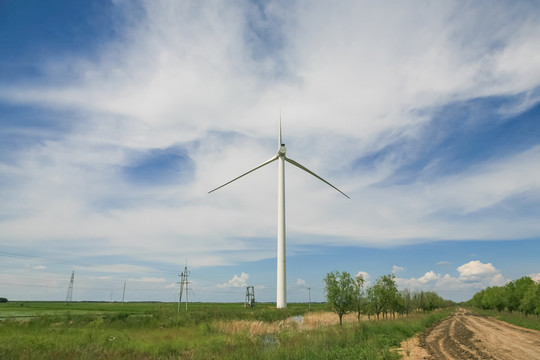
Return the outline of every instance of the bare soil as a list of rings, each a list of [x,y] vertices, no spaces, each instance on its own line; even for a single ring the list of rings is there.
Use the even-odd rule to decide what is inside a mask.
[[[540,332],[512,325],[490,317],[482,316],[460,307],[452,316],[435,325],[430,329],[421,335],[403,343],[400,351],[405,359],[427,359],[440,360],[471,359],[524,360],[540,359]]]

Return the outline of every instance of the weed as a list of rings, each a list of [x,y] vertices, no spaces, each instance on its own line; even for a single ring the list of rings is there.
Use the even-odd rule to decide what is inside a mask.
[[[406,338],[428,326],[433,322],[446,316],[442,313],[420,315],[393,321],[345,321],[342,327],[336,325],[337,317],[322,313],[323,307],[311,306],[312,310],[307,314],[307,304],[292,304],[286,309],[272,309],[265,306],[259,306],[253,309],[245,309],[239,304],[193,304],[188,312],[177,312],[176,304],[152,303],[118,304],[74,303],[68,308],[58,303],[25,303],[23,314],[18,307],[18,316],[27,316],[23,321],[14,317],[0,322],[0,359],[136,359],[144,360],[167,359],[302,359],[394,359],[398,356],[390,350]]]

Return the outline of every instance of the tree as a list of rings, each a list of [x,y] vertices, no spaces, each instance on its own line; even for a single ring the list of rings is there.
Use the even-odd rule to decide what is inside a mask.
[[[395,275],[391,274],[392,275],[384,275],[377,279],[377,280],[373,287],[376,296],[380,302],[381,309],[386,318],[388,313],[394,314],[398,306],[398,292],[397,287],[395,281]]]
[[[381,313],[386,317],[389,312],[394,313],[398,307],[398,291],[394,280],[396,276],[392,275],[383,275],[377,279],[376,283],[371,286],[367,291],[367,297],[370,309],[376,315],[378,320]]]
[[[481,302],[481,307],[485,309],[496,309],[501,312],[506,307],[507,291],[506,287],[489,287],[485,289]]]
[[[355,292],[354,280],[348,272],[341,272],[335,271],[327,274],[324,279],[325,285],[326,283],[325,290],[328,306],[329,304],[331,311],[335,312],[339,317],[340,325],[342,325],[342,319],[343,315],[354,309],[355,301],[356,297]]]
[[[405,289],[401,291],[401,295],[403,307],[403,312],[409,315],[409,314],[413,308],[413,295],[412,295],[410,290],[409,289]]]
[[[426,310],[429,312],[441,307],[443,305],[444,299],[440,297],[437,293],[430,291],[426,292],[427,304],[425,311]]]
[[[355,307],[357,313],[358,321],[360,321],[361,314],[366,311],[366,299],[364,287],[365,283],[365,280],[362,274],[357,274],[354,279],[353,283],[355,295]]]
[[[533,283],[529,286],[522,299],[520,305],[519,310],[527,315],[532,314],[540,315],[540,284]]]
[[[374,314],[377,316],[377,320],[379,320],[380,313],[383,311],[382,293],[379,288],[374,285],[367,289],[367,296],[368,308],[369,314]]]
[[[529,276],[525,276],[521,278],[511,282],[506,285],[507,291],[507,295],[506,306],[509,311],[515,311],[519,310],[521,300],[523,298],[529,287],[535,284],[533,280]]]

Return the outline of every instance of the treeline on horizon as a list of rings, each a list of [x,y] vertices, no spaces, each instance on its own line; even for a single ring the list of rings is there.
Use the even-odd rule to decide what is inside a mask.
[[[521,278],[510,282],[503,286],[499,286],[489,287],[475,294],[466,304],[487,310],[508,311],[513,312],[518,311],[526,315],[540,315],[540,283],[536,283],[530,276],[525,276]]]
[[[393,274],[380,276],[370,287],[365,287],[365,280],[361,274],[352,277],[348,272],[333,271],[327,274],[324,279],[327,302],[331,310],[339,316],[341,325],[343,315],[350,312],[356,312],[359,320],[362,315],[372,316],[388,318],[391,314],[394,318],[396,314],[403,315],[418,311],[430,312],[436,309],[456,305],[453,301],[444,299],[435,292],[431,291],[418,291],[412,292],[408,289],[399,291]]]

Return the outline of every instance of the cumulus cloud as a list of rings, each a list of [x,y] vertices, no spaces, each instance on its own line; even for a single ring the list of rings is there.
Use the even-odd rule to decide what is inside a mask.
[[[306,286],[306,281],[302,279],[298,278],[297,281],[297,286],[301,288],[307,287]]]
[[[490,263],[484,264],[477,260],[474,260],[457,268],[457,270],[460,274],[460,279],[465,282],[477,282],[488,277],[492,277],[498,274],[498,270]]]
[[[499,286],[503,285],[507,282],[498,269],[497,269],[490,263],[483,263],[477,260],[474,260],[460,266],[456,269],[460,276],[454,277],[449,274],[444,274],[437,273],[432,270],[427,272],[422,276],[418,278],[396,278],[396,282],[400,288],[408,288],[414,290],[435,291],[441,294],[456,294],[465,293],[470,289],[479,290],[489,286]]]
[[[536,274],[531,274],[529,275],[535,282],[540,283],[540,273],[534,273]]]
[[[418,278],[418,281],[423,284],[435,281],[439,279],[440,279],[441,276],[438,274],[436,274],[432,271],[428,271],[430,272],[425,273],[422,277]]]
[[[406,269],[404,268],[399,266],[393,265],[392,274],[396,275],[397,273],[402,272]]]
[[[365,282],[365,287],[370,286],[371,282],[369,279],[370,279],[370,274],[364,271],[360,271],[354,276],[362,276]]]
[[[240,287],[246,287],[247,285],[247,280],[249,279],[249,275],[243,272],[242,272],[240,276],[239,275],[235,274],[232,279],[222,284],[217,285],[217,287],[221,288]]]

